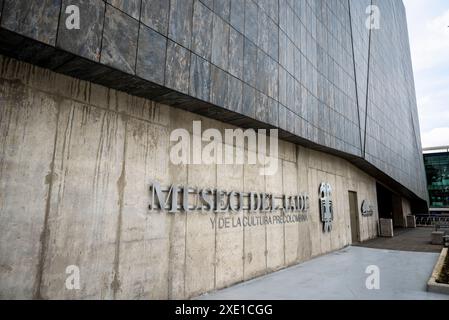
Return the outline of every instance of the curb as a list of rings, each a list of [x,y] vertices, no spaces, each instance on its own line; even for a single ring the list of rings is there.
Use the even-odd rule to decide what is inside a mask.
[[[449,284],[436,283],[439,275],[442,270],[446,257],[448,254],[448,248],[444,248],[441,253],[432,273],[432,275],[429,280],[427,284],[427,291],[435,293],[445,294],[449,295]]]

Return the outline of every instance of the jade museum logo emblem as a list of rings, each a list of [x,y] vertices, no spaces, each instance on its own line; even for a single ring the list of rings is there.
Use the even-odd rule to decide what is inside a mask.
[[[367,201],[369,200],[364,200],[362,203],[361,208],[361,212],[363,216],[372,216],[374,213],[374,209],[372,205]]]
[[[332,190],[330,183],[322,183],[319,190],[320,196],[319,203],[320,201],[320,206],[321,220],[324,225],[324,232],[332,232],[333,213]]]

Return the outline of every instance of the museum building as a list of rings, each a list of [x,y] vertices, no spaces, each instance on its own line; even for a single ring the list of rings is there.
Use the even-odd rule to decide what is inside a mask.
[[[379,218],[391,218],[396,227],[406,227],[407,215],[428,212],[428,199],[405,11],[402,1],[392,0],[64,0],[0,0],[0,299],[177,299],[190,298],[279,270],[379,235]],[[194,124],[200,122],[203,129],[225,134],[226,130],[264,129],[278,134],[277,154],[265,154],[277,163],[275,174],[261,174],[265,169],[262,163],[175,163],[171,161],[172,133],[180,129],[195,136]],[[233,146],[229,148],[249,156],[251,146]],[[214,141],[224,149],[230,144]]]

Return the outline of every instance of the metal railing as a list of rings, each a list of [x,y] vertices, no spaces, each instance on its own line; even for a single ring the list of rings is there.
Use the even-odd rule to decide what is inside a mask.
[[[449,215],[429,214],[424,214],[422,215],[416,215],[416,222],[417,226],[431,226],[437,228],[435,229],[444,228],[449,228]]]

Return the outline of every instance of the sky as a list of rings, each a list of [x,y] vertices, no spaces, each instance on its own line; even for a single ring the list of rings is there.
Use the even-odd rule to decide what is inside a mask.
[[[421,131],[421,135],[423,147],[449,146],[449,0],[403,0],[407,13],[408,25],[416,89]]]

